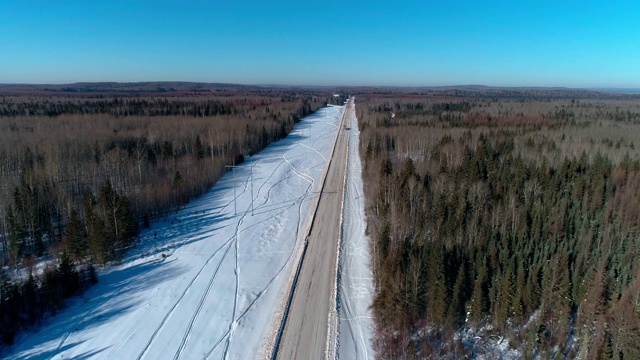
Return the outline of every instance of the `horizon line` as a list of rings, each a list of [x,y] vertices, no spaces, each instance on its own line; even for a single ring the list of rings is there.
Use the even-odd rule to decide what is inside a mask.
[[[303,84],[253,83],[218,82],[196,81],[170,80],[146,80],[142,81],[86,81],[39,83],[23,82],[0,82],[0,86],[4,87],[13,86],[58,86],[71,85],[94,84],[117,84],[122,85],[145,84],[167,84],[171,83],[178,84],[222,85],[241,86],[271,87],[306,88],[394,88],[415,89],[430,88],[434,89],[445,88],[451,89],[462,88],[510,89],[529,89],[580,90],[640,90],[640,86],[636,87],[604,86],[579,87],[563,86],[525,85],[496,85],[474,84],[436,85],[347,85],[325,85]]]

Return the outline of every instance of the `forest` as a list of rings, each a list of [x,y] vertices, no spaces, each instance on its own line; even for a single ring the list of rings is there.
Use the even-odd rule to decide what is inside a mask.
[[[239,163],[289,133],[296,122],[329,102],[345,101],[326,90],[279,89],[224,87],[193,92],[165,90],[150,93],[146,83],[142,92],[100,92],[84,83],[78,89],[0,89],[0,301],[0,335],[4,344],[11,344],[18,330],[27,328],[54,314],[64,306],[64,299],[80,292],[98,281],[95,267],[118,262],[129,248],[136,245],[136,234],[154,219],[168,215],[212,187],[226,170],[225,166]]]
[[[414,358],[497,358],[509,351],[521,358],[639,359],[640,349],[640,97],[576,91],[494,90],[446,90],[358,94],[357,108],[370,250],[375,292],[372,308],[376,329],[374,348],[381,359]]]

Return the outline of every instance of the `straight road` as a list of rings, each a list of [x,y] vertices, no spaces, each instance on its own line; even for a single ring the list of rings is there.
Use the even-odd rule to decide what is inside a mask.
[[[342,206],[348,149],[349,130],[345,129],[344,124],[350,124],[350,117],[353,112],[348,109],[354,104],[351,99],[345,108],[332,158],[327,170],[325,184],[320,195],[317,211],[310,230],[307,247],[287,319],[277,356],[280,359],[325,359],[327,352],[334,353],[333,344],[327,344],[328,341],[335,342],[329,336],[335,337],[335,322],[329,314],[335,315],[335,301],[337,253],[340,235]],[[333,334],[328,334],[330,326]]]

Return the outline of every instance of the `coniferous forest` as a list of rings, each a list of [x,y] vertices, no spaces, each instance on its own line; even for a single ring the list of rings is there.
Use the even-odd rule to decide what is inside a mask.
[[[523,358],[640,359],[640,149],[640,97],[557,91],[502,91],[426,91],[422,93],[370,94],[356,96],[368,226],[375,292],[372,310],[376,326],[375,350],[380,358],[497,358],[508,348]]]
[[[168,214],[209,189],[224,174],[226,165],[236,164],[289,133],[296,122],[331,101],[341,101],[326,91],[224,87],[203,91],[113,92],[90,89],[1,89],[0,98],[0,282],[0,330],[3,343],[12,343],[17,331],[35,324],[63,307],[64,299],[78,293],[98,281],[94,266],[117,262],[134,243],[139,229],[149,226],[151,220]]]

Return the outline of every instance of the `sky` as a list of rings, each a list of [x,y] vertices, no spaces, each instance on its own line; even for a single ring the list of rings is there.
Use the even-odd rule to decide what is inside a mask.
[[[543,86],[640,88],[640,1],[546,1],[429,1],[378,0],[360,1],[241,1],[98,0],[64,1],[0,0],[0,83],[62,83],[104,81],[126,82],[147,81],[179,81],[293,85],[414,86],[468,85],[509,86]]]

